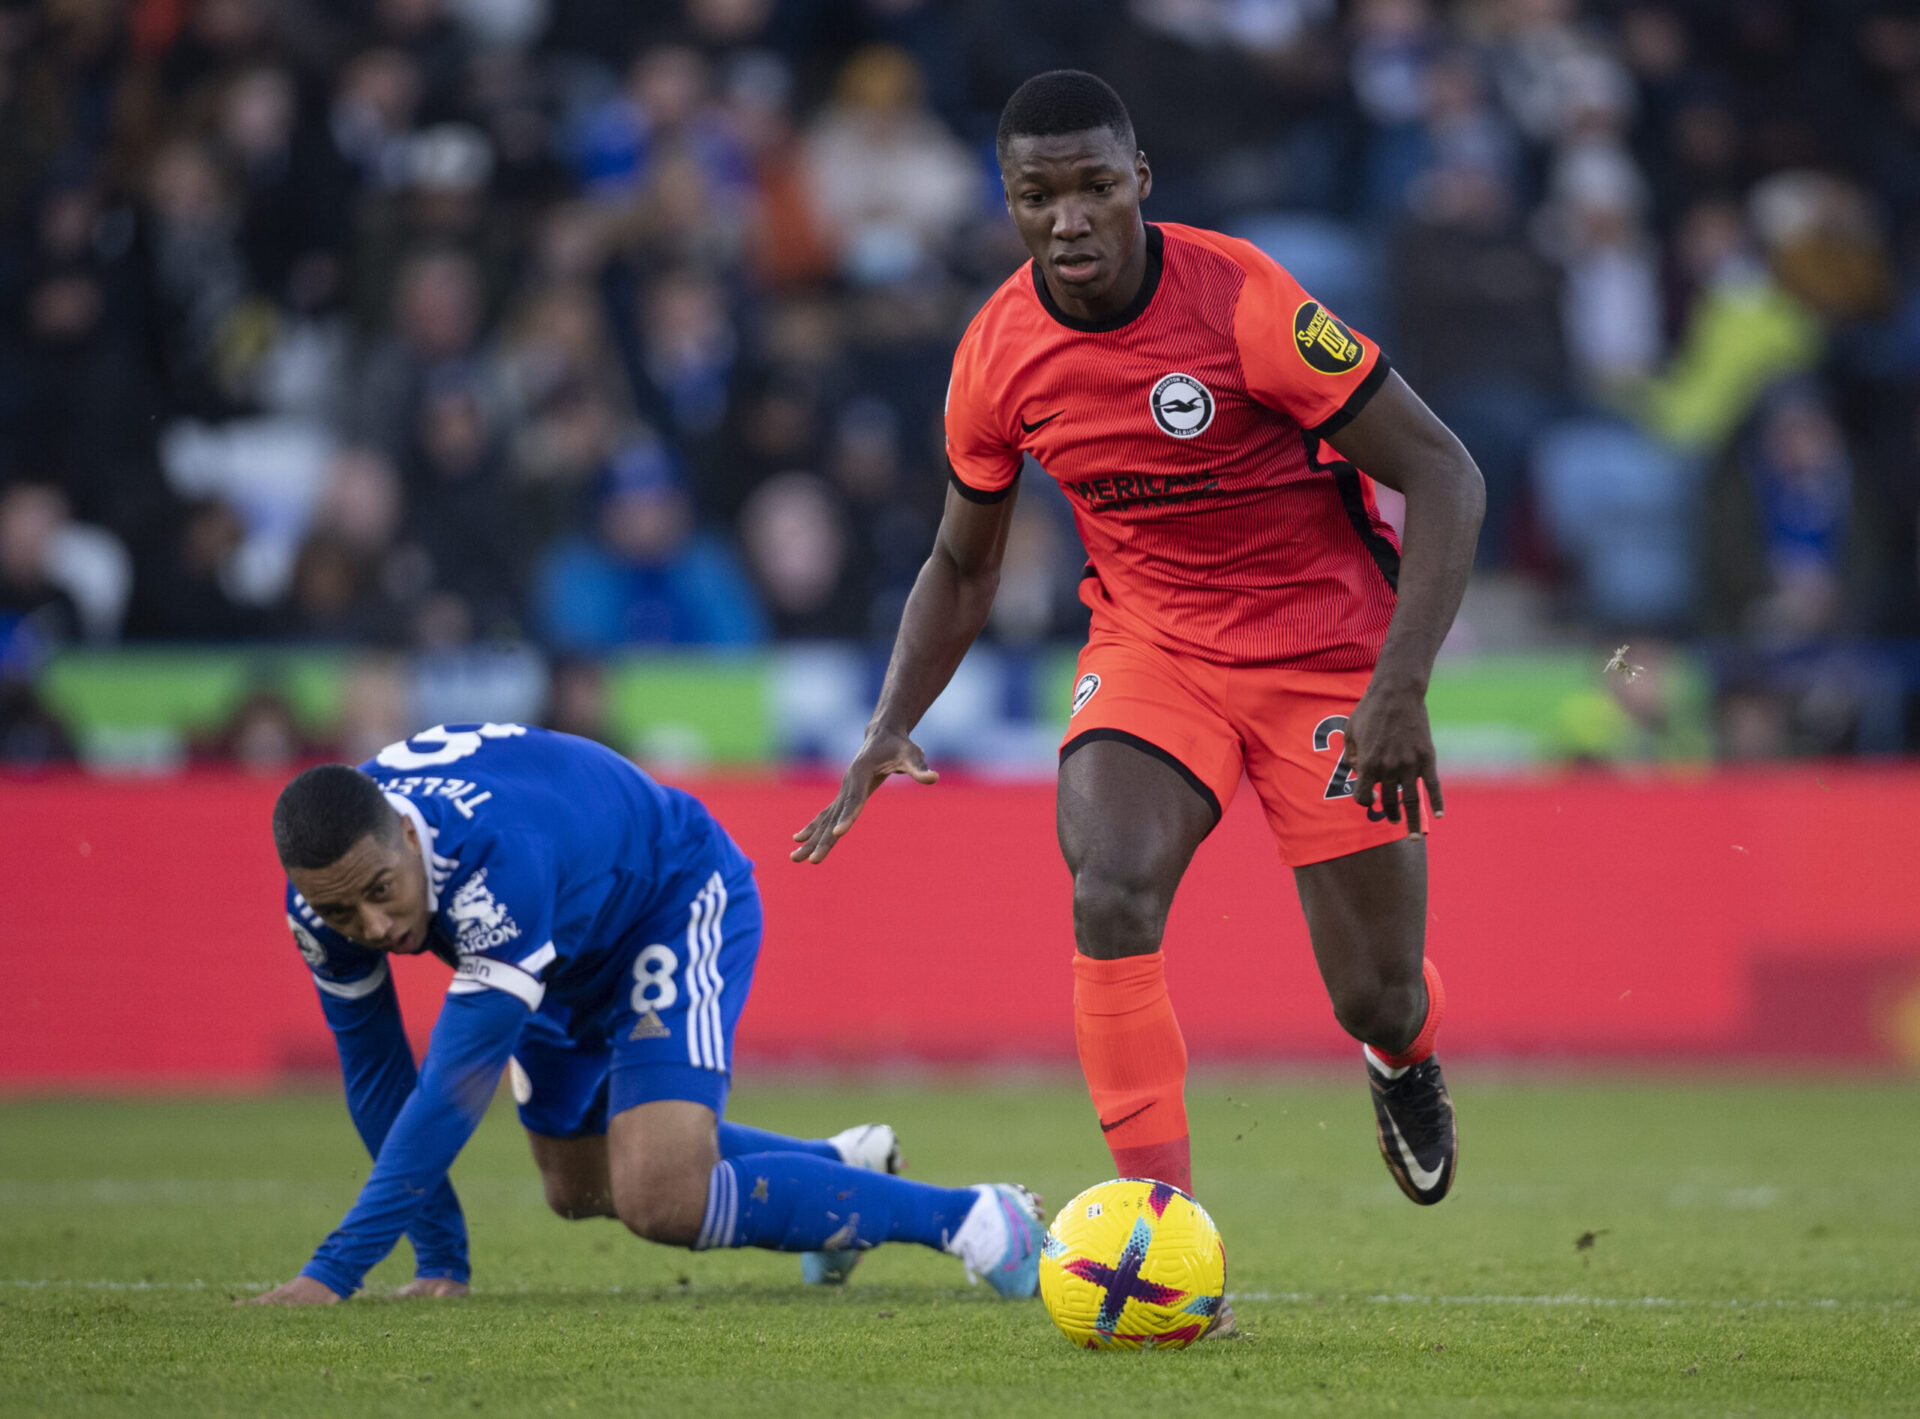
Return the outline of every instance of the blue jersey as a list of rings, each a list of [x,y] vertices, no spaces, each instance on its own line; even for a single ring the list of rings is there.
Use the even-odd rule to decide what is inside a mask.
[[[413,1237],[422,1275],[466,1276],[464,1231],[445,1171],[478,1122],[522,1030],[591,1047],[603,1045],[610,1028],[669,991],[690,1023],[671,1044],[692,1069],[726,1070],[724,1043],[740,1001],[731,999],[723,1029],[720,973],[701,951],[717,956],[723,944],[710,919],[720,883],[750,884],[751,865],[696,798],[658,784],[621,756],[589,740],[511,724],[441,725],[385,749],[363,767],[416,830],[429,890],[429,947],[456,969],[417,1080],[401,1027],[385,954],[359,946],[329,928],[289,884],[286,903],[296,942],[311,968],[340,1051],[351,1111],[376,1164],[357,1204],[304,1271],[345,1296],[406,1231]],[[654,974],[662,951],[685,971],[664,979]],[[676,922],[686,947],[654,945]]]

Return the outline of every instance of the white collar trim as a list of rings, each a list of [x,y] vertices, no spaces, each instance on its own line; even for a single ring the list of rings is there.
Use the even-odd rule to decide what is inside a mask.
[[[425,877],[429,913],[439,911],[433,844],[436,834],[416,805],[406,796],[383,790],[384,797],[395,809],[412,822],[415,828]]]

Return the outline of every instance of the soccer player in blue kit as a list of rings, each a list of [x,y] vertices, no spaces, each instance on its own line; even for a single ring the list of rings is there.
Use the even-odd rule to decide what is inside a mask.
[[[724,1121],[734,1034],[760,948],[763,915],[751,863],[695,797],[659,784],[612,751],[583,739],[509,723],[438,726],[387,748],[360,769],[336,763],[303,771],[282,790],[272,821],[292,925],[338,1045],[353,1122],[376,1162],[355,1204],[295,1278],[249,1304],[331,1304],[351,1295],[405,1233],[415,1245],[417,1276],[402,1295],[462,1295],[468,1275],[464,1220],[446,1172],[478,1124],[507,1067],[550,1206],[565,1218],[615,1217],[646,1240],[696,1249],[750,1247],[804,1253],[808,1280],[841,1280],[864,1248],[905,1240],[950,1252],[1004,1296],[1034,1295],[1042,1225],[1035,1197],[1011,1183],[948,1189],[896,1176],[891,1129],[870,1125],[823,1140],[793,1139]],[[432,952],[454,965],[454,976],[416,1078],[386,957]]]

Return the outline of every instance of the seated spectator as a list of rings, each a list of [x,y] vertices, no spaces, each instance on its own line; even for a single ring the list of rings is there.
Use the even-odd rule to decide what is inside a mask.
[[[280,691],[262,688],[248,694],[218,729],[195,747],[193,759],[209,765],[229,765],[263,777],[284,778],[303,762],[319,756],[301,728],[288,700]]]
[[[1556,411],[1566,377],[1558,274],[1534,249],[1519,225],[1516,190],[1497,168],[1463,162],[1427,172],[1413,192],[1416,220],[1398,234],[1391,259],[1393,362],[1473,454],[1486,480],[1487,510],[1478,548],[1481,565],[1505,566],[1511,550],[1529,443]]]
[[[403,661],[393,655],[378,653],[356,655],[343,674],[338,714],[331,728],[331,755],[346,762],[359,763],[376,755],[383,747],[409,737],[419,726]]]
[[[1795,380],[1768,394],[1753,425],[1715,474],[1708,494],[1714,513],[1707,529],[1708,596],[1713,625],[1768,647],[1796,646],[1845,629],[1850,563],[1858,556],[1854,501],[1854,469],[1838,426],[1817,385]]]
[[[67,518],[66,501],[57,489],[40,485],[16,484],[0,492],[0,614],[9,625],[27,628],[37,643],[49,647],[71,644],[81,638],[81,612],[73,597],[57,583],[53,571],[56,539]]]
[[[76,748],[62,722],[41,702],[35,679],[51,648],[42,640],[33,621],[0,608],[0,771],[32,770],[74,761]]]
[[[828,471],[846,501],[852,528],[854,563],[863,570],[870,602],[864,633],[889,638],[933,540],[936,517],[929,499],[907,484],[900,415],[886,401],[862,397],[850,401],[839,411],[828,453]],[[1069,573],[1076,578],[1079,571],[1069,562]],[[937,490],[937,483],[928,477],[926,486]]]
[[[741,540],[750,572],[761,593],[778,636],[783,639],[849,637],[868,631],[861,572],[849,562],[850,542],[846,511],[828,483],[810,472],[789,471],[766,481],[748,500],[741,514]]]
[[[696,439],[715,433],[726,410],[729,384],[739,344],[728,307],[725,289],[718,281],[695,270],[684,268],[663,273],[647,287],[638,305],[638,331],[646,377],[665,399],[676,432],[683,439]]]
[[[938,256],[950,233],[973,212],[987,186],[978,164],[925,105],[925,78],[908,52],[888,45],[870,45],[856,52],[840,71],[830,103],[808,131],[807,159],[814,176],[814,220],[837,249],[841,271],[859,284],[890,285],[912,276]]]
[[[375,558],[389,551],[402,524],[403,498],[400,481],[392,463],[375,449],[349,445],[336,451],[329,461],[326,475],[313,509],[313,527],[333,533],[361,554]]]
[[[1665,349],[1658,249],[1643,223],[1644,197],[1629,168],[1600,160],[1565,165],[1554,202],[1543,211],[1540,229],[1544,249],[1563,271],[1562,318],[1571,370],[1587,393],[1604,398],[1651,373]]]
[[[136,568],[135,587],[124,632],[129,639],[196,640],[245,640],[269,634],[273,625],[269,614],[234,595],[229,589],[236,557],[246,537],[243,522],[231,504],[217,498],[204,498],[188,504],[176,527]]]
[[[341,643],[393,644],[405,639],[406,609],[380,587],[378,564],[341,534],[316,529],[303,541],[296,556],[285,607],[284,631],[294,637]]]
[[[588,114],[574,136],[572,156],[576,171],[589,193],[612,201],[635,196],[657,177],[660,166],[674,158],[689,158],[709,183],[744,196],[752,178],[747,156],[721,117],[713,101],[711,70],[706,59],[696,48],[665,43],[642,51],[630,66],[624,91]]]
[[[1396,63],[1379,77],[1394,79],[1404,91],[1396,101],[1397,120],[1379,125],[1369,140],[1361,175],[1363,211],[1371,219],[1393,223],[1403,220],[1420,200],[1420,189],[1437,172],[1466,169],[1487,173],[1496,184],[1510,185],[1517,180],[1521,155],[1512,124],[1492,100],[1475,53],[1457,48],[1436,50],[1414,28],[1402,36],[1407,48],[1390,56]],[[1417,24],[1417,7],[1389,2],[1368,7],[1365,18]],[[1378,93],[1375,101],[1388,101],[1387,93]]]
[[[456,369],[439,372],[430,379],[418,410],[413,446],[406,463],[410,500],[406,530],[408,542],[426,552],[434,592],[462,600],[475,632],[488,637],[517,635],[521,619],[521,592],[526,564],[506,469],[504,436],[481,389]]]
[[[421,74],[410,56],[398,48],[378,47],[362,50],[339,70],[327,114],[327,131],[334,151],[358,187],[371,191],[398,190],[407,182],[411,135],[421,99]]]
[[[401,457],[415,431],[420,403],[430,376],[445,370],[476,373],[485,363],[478,348],[486,309],[480,271],[472,258],[456,250],[441,249],[415,254],[403,264],[392,295],[392,330],[375,338],[361,360],[346,407],[345,432],[349,440],[374,447],[390,458]]]
[[[548,544],[574,514],[591,479],[605,466],[622,427],[632,419],[632,394],[609,338],[599,294],[583,282],[556,282],[536,289],[510,318],[498,360],[502,423],[508,438],[507,455],[516,503],[523,517],[522,534],[530,544]]]
[[[300,123],[296,85],[290,70],[276,65],[255,65],[236,75],[221,93],[215,140],[226,168],[234,174],[241,221],[239,242],[252,288],[293,311],[316,311],[336,299],[344,288],[344,249],[351,216],[352,173],[329,143]]]
[[[636,644],[748,645],[766,639],[766,620],[737,561],[725,542],[696,528],[690,496],[672,454],[654,438],[632,440],[616,453],[601,482],[592,535],[570,538],[547,553],[537,575],[537,618],[543,637],[558,650],[595,651]]]
[[[747,257],[756,286],[777,291],[825,283],[835,271],[835,254],[822,235],[812,207],[812,176],[792,109],[793,76],[787,62],[767,51],[738,55],[730,67],[724,92],[730,124],[750,156],[756,189],[756,216]]]
[[[1574,569],[1577,612],[1594,623],[1634,633],[1688,626],[1695,612],[1698,589],[1698,536],[1702,476],[1701,463],[1619,419],[1583,418],[1558,421],[1539,437],[1532,450],[1535,483],[1542,518],[1560,556]]]
[[[132,563],[126,547],[106,529],[72,521],[66,496],[55,487],[20,482],[0,491],[0,612],[22,619],[42,644],[59,647],[79,639],[105,643],[118,638],[131,587]]]
[[[163,145],[148,164],[146,180],[149,233],[150,287],[155,298],[160,363],[166,390],[180,413],[217,418],[231,412],[237,391],[222,364],[223,348],[251,298],[250,275],[240,242],[242,209],[232,185],[204,144],[183,137]]]
[[[547,706],[539,721],[543,727],[598,741],[618,749],[610,717],[606,672],[600,662],[585,657],[567,656],[559,659],[552,668]]]
[[[1706,199],[1690,207],[1679,222],[1678,245],[1682,272],[1695,292],[1669,362],[1638,390],[1633,406],[1646,429],[1677,448],[1708,457],[1718,452],[1750,413],[1762,392],[1776,380],[1811,369],[1821,357],[1826,339],[1816,312],[1779,283],[1760,255],[1745,216],[1735,203]]]

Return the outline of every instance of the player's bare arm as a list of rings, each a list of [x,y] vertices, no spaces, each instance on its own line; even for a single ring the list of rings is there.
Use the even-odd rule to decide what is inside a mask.
[[[793,837],[797,845],[790,855],[792,862],[823,862],[839,838],[855,823],[870,795],[887,777],[901,772],[926,785],[938,780],[909,734],[949,681],[986,622],[997,587],[1017,492],[993,502],[970,501],[950,486],[933,550],[908,597],[879,699],[862,747],[848,766],[836,798]]]
[[[1467,583],[1485,504],[1484,482],[1476,465],[1462,444],[1394,372],[1358,415],[1330,440],[1340,454],[1376,480],[1403,493],[1406,500],[1404,543],[1397,587],[1397,605],[1369,687],[1351,715],[1344,750],[1357,802],[1372,807],[1376,790],[1389,820],[1399,822],[1403,808],[1410,831],[1417,836],[1422,828],[1418,784],[1424,781],[1435,816],[1445,808],[1424,698],[1435,658],[1456,614]]]

